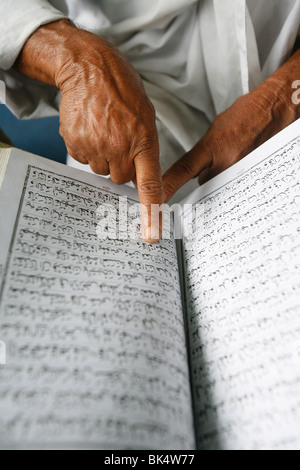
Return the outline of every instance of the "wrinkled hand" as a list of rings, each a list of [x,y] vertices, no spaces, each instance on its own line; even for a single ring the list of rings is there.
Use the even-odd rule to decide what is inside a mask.
[[[300,55],[298,51],[288,62],[263,84],[247,95],[240,98],[227,110],[216,118],[209,130],[194,148],[173,165],[163,177],[166,203],[182,186],[193,178],[198,177],[199,185],[204,183],[231,166],[281,130],[293,122],[299,117],[299,106],[292,102],[292,84],[298,77],[300,80]]]
[[[101,175],[110,175],[112,180],[119,185],[136,179],[141,205],[163,204],[163,191],[159,158],[159,148],[154,109],[146,94],[140,77],[125,57],[110,44],[96,37],[83,33],[88,43],[83,46],[83,50],[79,57],[72,57],[59,73],[58,82],[62,95],[60,110],[60,132],[67,146],[70,155],[80,162],[89,165],[94,172]],[[144,233],[145,239],[152,239],[151,235]],[[154,238],[159,238],[159,234],[154,234]]]
[[[60,132],[72,157],[84,164],[89,164],[94,172],[101,175],[111,175],[111,179],[119,185],[133,180],[137,183],[142,210],[143,226],[143,237],[148,241],[157,241],[160,237],[160,227],[151,222],[151,205],[161,205],[164,201],[164,196],[159,158],[159,146],[154,107],[146,95],[141,78],[124,55],[111,44],[92,34],[76,28],[64,21],[59,21],[41,28],[28,40],[16,65],[21,72],[55,85],[62,91],[60,110]]]

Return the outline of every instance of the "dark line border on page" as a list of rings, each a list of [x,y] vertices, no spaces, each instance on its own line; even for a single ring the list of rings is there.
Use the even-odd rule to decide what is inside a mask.
[[[80,184],[84,184],[100,192],[104,192],[114,196],[122,196],[115,193],[108,188],[102,189],[92,184],[87,183],[68,176],[62,175],[60,173],[28,164],[27,168],[26,175],[17,214],[11,239],[9,247],[8,254],[3,273],[3,280],[2,284],[0,288],[0,313],[1,311],[1,305],[3,301],[3,295],[5,288],[7,277],[8,272],[13,252],[13,248],[15,244],[16,234],[18,229],[20,217],[23,207],[26,192],[31,171],[33,169],[40,171],[46,171],[46,172],[61,178],[66,178],[72,181]],[[138,201],[126,196],[128,200],[133,203],[138,203]]]
[[[15,245],[15,240],[20,217],[23,206],[25,195],[27,189],[29,177],[31,169],[31,165],[28,165],[24,182],[24,184],[17,213],[17,214],[11,239],[9,247],[8,254],[4,269],[3,276],[3,281],[0,290],[0,312],[1,310],[2,299],[6,282],[7,275],[10,263],[14,245]]]

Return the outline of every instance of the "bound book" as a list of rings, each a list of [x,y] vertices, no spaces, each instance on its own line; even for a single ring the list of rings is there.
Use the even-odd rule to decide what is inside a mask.
[[[116,186],[106,179],[70,168],[12,148],[1,148],[0,153],[0,359],[0,449],[158,449],[162,450],[225,449],[300,449],[300,125],[299,120],[230,169],[198,189],[168,216],[163,240],[155,245],[146,244],[139,236],[138,194],[133,188]]]

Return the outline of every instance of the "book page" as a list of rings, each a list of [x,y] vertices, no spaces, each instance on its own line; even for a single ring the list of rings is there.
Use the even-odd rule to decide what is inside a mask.
[[[116,193],[127,196],[129,206],[137,203],[137,191],[122,189],[106,180],[13,150],[0,195],[1,241],[0,263],[2,274],[0,316],[0,339],[6,343],[6,366],[0,366],[0,448],[193,449],[195,445],[193,415],[175,240],[166,240],[152,246],[135,239],[99,239],[97,209],[104,200],[119,209],[119,199]]]
[[[203,219],[191,236],[187,233],[184,243],[184,260],[191,363],[198,443],[199,449],[300,449],[300,199],[300,126],[298,121],[245,159],[195,192],[184,204],[193,204],[193,209],[187,207],[195,228],[197,213]]]

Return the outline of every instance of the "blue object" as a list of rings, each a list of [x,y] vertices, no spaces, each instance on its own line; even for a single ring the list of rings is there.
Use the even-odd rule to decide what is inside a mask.
[[[57,161],[61,163],[66,163],[66,159],[67,151],[64,142],[59,133],[59,118],[57,117],[48,118],[25,121],[22,121],[16,118],[8,109],[5,105],[0,105],[0,127],[7,136],[12,142],[14,146],[26,151]]]

